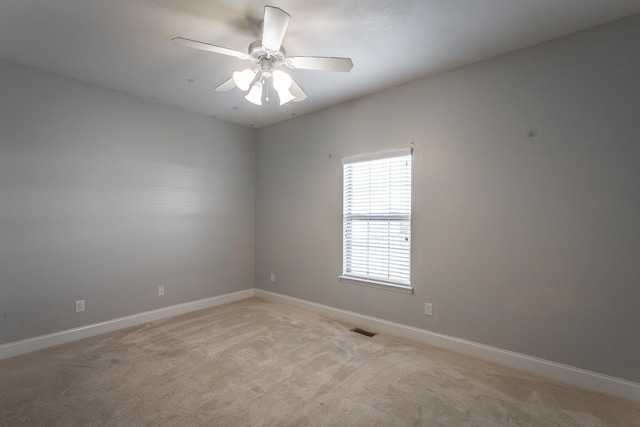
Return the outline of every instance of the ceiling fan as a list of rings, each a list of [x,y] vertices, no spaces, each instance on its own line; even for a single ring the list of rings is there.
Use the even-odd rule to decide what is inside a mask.
[[[349,72],[353,66],[351,58],[296,56],[287,56],[282,42],[290,20],[290,15],[281,9],[273,6],[265,6],[262,28],[262,40],[256,40],[250,44],[246,53],[211,44],[180,37],[172,38],[174,42],[181,45],[202,50],[249,60],[255,64],[250,68],[234,72],[232,77],[219,85],[214,89],[219,92],[225,92],[237,87],[243,91],[247,92],[245,99],[257,105],[262,105],[263,96],[268,101],[268,91],[267,82],[271,79],[272,86],[278,94],[281,106],[290,101],[298,102],[306,99],[307,95],[291,77],[279,68],[285,67],[296,69]]]

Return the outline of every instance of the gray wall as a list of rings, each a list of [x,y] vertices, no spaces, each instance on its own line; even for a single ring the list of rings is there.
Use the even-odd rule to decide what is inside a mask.
[[[15,64],[0,61],[0,344],[180,303],[254,287],[255,131],[246,129]],[[86,299],[86,312],[74,314],[74,300]],[[158,285],[166,286],[166,296],[158,297]]]
[[[618,22],[430,78],[259,130],[257,136],[256,287],[630,380],[640,383],[640,224],[640,54],[640,16]],[[412,278],[415,296],[341,283],[341,157],[409,145],[415,141],[414,169]],[[424,302],[433,302],[433,317],[424,316]],[[276,273],[276,283],[269,283],[269,273]],[[535,138],[526,136],[530,129],[538,130]]]

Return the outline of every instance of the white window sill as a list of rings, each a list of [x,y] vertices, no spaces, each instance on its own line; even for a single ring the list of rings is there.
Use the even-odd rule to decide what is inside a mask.
[[[340,282],[375,288],[391,291],[409,294],[413,294],[414,292],[413,288],[409,285],[403,285],[369,279],[365,278],[349,276],[339,276]]]

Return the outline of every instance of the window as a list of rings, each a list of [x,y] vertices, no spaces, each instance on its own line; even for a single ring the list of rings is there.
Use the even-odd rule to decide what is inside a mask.
[[[340,277],[341,281],[350,282],[412,293],[410,281],[411,225],[411,149],[407,149],[343,159],[343,273]]]

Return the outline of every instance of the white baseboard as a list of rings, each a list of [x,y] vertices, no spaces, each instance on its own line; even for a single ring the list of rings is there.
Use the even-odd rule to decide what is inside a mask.
[[[640,384],[582,369],[453,337],[381,319],[259,289],[252,289],[245,290],[196,301],[175,305],[90,325],[0,345],[0,360],[11,357],[89,337],[129,327],[138,325],[256,296],[266,300],[296,307],[367,329],[432,345],[525,371],[576,386],[640,402]]]
[[[266,300],[296,307],[363,328],[408,339],[465,354],[525,371],[575,386],[640,402],[640,384],[610,376],[530,356],[485,345],[373,317],[263,290],[255,288],[255,296]]]
[[[246,290],[231,293],[195,301],[175,305],[94,324],[9,343],[0,346],[0,360],[42,349],[109,332],[187,313],[223,304],[240,300],[254,296],[255,289],[251,288]]]

